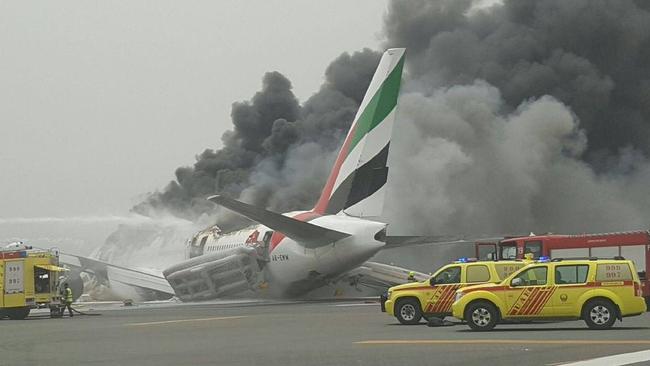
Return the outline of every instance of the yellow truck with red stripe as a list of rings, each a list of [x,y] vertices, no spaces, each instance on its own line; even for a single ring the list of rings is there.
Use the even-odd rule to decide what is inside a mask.
[[[481,331],[491,330],[502,321],[512,322],[538,320],[568,320],[583,319],[590,329],[606,329],[612,327],[615,321],[624,317],[639,315],[647,310],[639,277],[632,261],[617,257],[612,259],[541,260],[514,273],[499,284],[486,284],[466,287],[457,291],[452,308],[453,316],[466,322],[472,330]]]
[[[55,317],[61,315],[61,298],[58,293],[59,281],[59,275],[67,269],[58,266],[59,262],[58,252],[54,250],[33,249],[29,246],[12,244],[8,248],[0,249],[0,319],[7,317],[11,319],[24,319],[29,315],[31,308],[44,307],[50,307],[51,315]]]
[[[451,314],[451,306],[454,300],[456,290],[463,287],[483,283],[497,283],[508,276],[526,265],[526,261],[479,261],[463,258],[455,262],[441,267],[429,280],[422,282],[415,282],[391,287],[382,298],[381,310],[397,318],[400,323],[409,325],[419,323],[422,318],[438,317],[443,318]]]

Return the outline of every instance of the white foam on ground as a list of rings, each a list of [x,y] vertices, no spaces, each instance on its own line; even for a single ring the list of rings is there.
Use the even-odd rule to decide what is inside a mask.
[[[627,365],[646,361],[650,361],[650,350],[628,353],[614,355],[576,362],[566,363],[560,364],[563,366],[616,366]]]

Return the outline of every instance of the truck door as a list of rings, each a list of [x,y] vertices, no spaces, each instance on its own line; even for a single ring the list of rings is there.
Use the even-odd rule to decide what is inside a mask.
[[[428,300],[424,305],[425,313],[433,313],[437,314],[442,313],[447,313],[451,312],[451,305],[455,297],[455,291],[460,287],[461,279],[461,266],[457,265],[451,265],[443,268],[434,275],[434,284],[429,292],[428,290],[426,296]]]
[[[47,268],[42,268],[46,266],[35,266],[34,271],[34,285],[35,293],[38,294],[50,293],[50,273]]]
[[[586,289],[586,285],[589,269],[589,264],[582,264],[580,265],[556,265],[554,268],[554,276],[555,290],[552,296],[552,300],[556,316],[574,316],[576,311],[576,306],[577,300]]]
[[[520,317],[549,316],[553,315],[553,307],[550,298],[553,292],[553,287],[549,285],[548,278],[548,265],[539,265],[520,272],[517,276],[510,280],[509,287],[505,292],[507,306],[508,310],[505,316],[510,317]]]
[[[518,258],[518,255],[516,242],[508,242],[506,243],[502,243],[499,245],[500,251],[498,260],[499,259],[501,260],[514,259]]]
[[[4,295],[4,307],[14,307],[25,306],[25,298],[24,267],[24,260],[12,260],[5,262],[4,281],[4,290],[2,295]]]
[[[524,256],[529,253],[533,254],[533,259],[537,259],[542,256],[542,241],[540,240],[532,240],[530,241],[525,241],[524,244]]]

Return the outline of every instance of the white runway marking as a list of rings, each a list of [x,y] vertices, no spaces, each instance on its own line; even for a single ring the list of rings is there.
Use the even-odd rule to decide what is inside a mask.
[[[379,304],[377,303],[353,303],[349,304],[339,304],[331,305],[332,306],[341,307],[345,307],[362,306],[379,306]]]
[[[190,322],[199,322],[219,320],[225,320],[245,318],[249,316],[230,316],[228,317],[223,317],[203,318],[183,319],[163,321],[152,322],[138,323],[131,323],[123,324],[126,326],[140,326],[159,325],[170,324]]]
[[[370,345],[430,345],[469,344],[473,344],[477,345],[482,344],[486,345],[497,344],[552,345],[641,345],[646,345],[650,344],[650,340],[640,340],[636,339],[632,340],[556,340],[524,339],[438,339],[411,340],[400,339],[396,340],[367,340],[354,342],[355,344]]]
[[[564,363],[558,364],[564,366],[614,366],[627,365],[641,362],[646,361],[650,361],[650,350],[628,353],[614,355],[587,360],[575,362],[568,363]]]

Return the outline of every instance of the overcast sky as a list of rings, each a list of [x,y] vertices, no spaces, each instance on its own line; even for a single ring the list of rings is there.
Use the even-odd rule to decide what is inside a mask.
[[[194,163],[194,155],[206,148],[219,147],[221,133],[230,127],[230,107],[233,102],[249,98],[260,88],[262,75],[267,71],[279,70],[292,81],[296,95],[303,101],[319,88],[326,66],[343,51],[354,51],[364,47],[379,48],[382,19],[387,7],[385,0],[307,2],[295,0],[231,1],[85,1],[0,1],[0,168],[0,218],[123,214],[147,192],[163,187],[172,179],[175,167]]]

